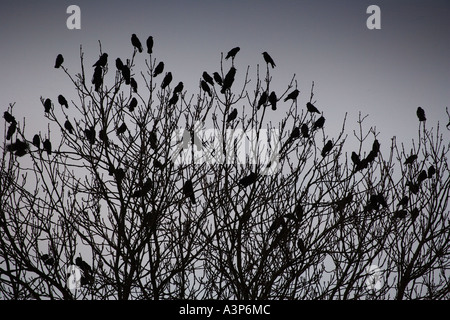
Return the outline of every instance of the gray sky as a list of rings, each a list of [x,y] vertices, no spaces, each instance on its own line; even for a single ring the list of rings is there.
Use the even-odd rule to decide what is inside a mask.
[[[450,0],[398,0],[394,1],[336,0],[286,0],[278,1],[256,0],[110,1],[20,1],[3,1],[0,13],[0,66],[0,105],[2,114],[10,102],[16,102],[14,114],[18,120],[27,117],[27,132],[30,137],[39,130],[46,131],[47,124],[39,96],[49,97],[55,101],[59,93],[70,96],[76,93],[62,70],[53,69],[56,54],[63,53],[66,65],[72,74],[79,72],[79,49],[82,44],[85,54],[86,66],[90,67],[98,58],[98,40],[102,41],[102,50],[108,53],[110,65],[118,56],[124,59],[132,54],[130,38],[132,33],[136,33],[143,44],[149,35],[154,36],[154,57],[165,62],[166,70],[173,72],[175,84],[182,80],[190,93],[196,94],[200,76],[205,69],[211,73],[219,68],[220,54],[236,46],[242,47],[235,60],[238,71],[237,78],[243,77],[246,69],[250,64],[250,77],[255,80],[256,65],[265,66],[261,52],[268,51],[277,65],[272,74],[276,88],[284,91],[292,76],[296,74],[300,91],[299,102],[302,107],[309,99],[311,82],[315,81],[316,106],[325,114],[328,126],[340,127],[345,112],[349,113],[348,131],[356,127],[357,112],[370,115],[367,124],[376,125],[386,146],[394,134],[401,141],[409,141],[417,135],[418,122],[415,112],[419,105],[426,110],[429,126],[435,126],[438,120],[444,125],[449,121],[444,110],[450,104]],[[381,10],[381,30],[369,30],[366,26],[367,6],[377,4]],[[77,4],[81,10],[81,30],[67,30],[67,6]]]

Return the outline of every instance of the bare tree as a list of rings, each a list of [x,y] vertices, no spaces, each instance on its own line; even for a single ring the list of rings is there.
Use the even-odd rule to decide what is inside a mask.
[[[80,73],[72,75],[59,57],[59,69],[67,75],[75,90],[73,100],[61,95],[41,98],[43,112],[49,123],[47,130],[32,134],[26,132],[25,121],[17,121],[13,114],[14,104],[5,112],[5,137],[2,149],[0,196],[0,295],[8,299],[418,299],[449,299],[449,199],[450,179],[447,156],[450,146],[439,128],[428,129],[421,113],[417,137],[409,151],[392,139],[390,144],[378,140],[378,132],[364,127],[365,116],[360,115],[353,137],[358,143],[349,151],[345,116],[339,136],[328,137],[326,115],[316,103],[313,82],[306,106],[298,102],[299,90],[295,75],[283,92],[275,92],[269,62],[257,67],[254,84],[250,79],[250,66],[244,71],[236,66],[239,56],[236,50],[230,62],[221,56],[220,67],[212,76],[203,71],[198,94],[188,96],[182,82],[171,75],[151,49],[146,55],[133,44],[131,57],[124,63],[119,58],[114,65],[100,46],[100,57],[92,68],[87,67],[80,47]],[[272,114],[281,110],[286,114],[279,123],[274,123]],[[389,151],[385,158],[380,145]]]

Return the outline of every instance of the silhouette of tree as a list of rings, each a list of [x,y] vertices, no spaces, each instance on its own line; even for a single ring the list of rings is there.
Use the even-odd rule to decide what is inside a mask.
[[[141,46],[134,40],[126,65],[117,57],[114,72],[108,71],[108,62],[97,62],[91,84],[92,68],[85,69],[84,55],[80,52],[81,70],[74,76],[62,64],[62,55],[52,72],[64,72],[75,91],[63,93],[71,103],[71,108],[50,102],[60,93],[47,93],[50,98],[41,98],[43,119],[49,122],[46,131],[29,133],[11,105],[4,113],[5,126],[0,171],[0,296],[9,299],[449,299],[450,240],[449,215],[450,178],[448,160],[450,144],[439,128],[417,121],[418,137],[407,149],[394,138],[386,142],[373,127],[366,130],[361,114],[352,136],[346,133],[346,115],[340,132],[330,137],[325,122],[327,106],[318,111],[313,104],[313,83],[310,97],[301,97],[295,75],[285,88],[270,98],[276,80],[266,59],[266,76],[261,79],[258,66],[255,78],[250,81],[250,68],[241,68],[235,51],[232,61],[221,59],[219,68],[213,74],[214,83],[200,71],[199,93],[189,97],[180,80],[175,88],[169,87],[172,79],[156,77],[165,69],[153,56],[136,54]],[[380,266],[382,285],[374,289],[367,285],[371,265]],[[277,123],[265,107],[276,102],[283,118]],[[72,268],[79,271],[75,290],[68,285]],[[130,85],[131,73],[140,90],[135,94]],[[16,129],[7,134],[12,123]]]

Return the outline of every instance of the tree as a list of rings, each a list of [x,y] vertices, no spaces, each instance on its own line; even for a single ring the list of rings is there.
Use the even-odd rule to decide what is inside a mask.
[[[250,67],[244,72],[232,62],[221,59],[220,71],[213,72],[216,83],[208,85],[209,93],[200,84],[198,94],[189,96],[182,86],[172,87],[171,81],[157,78],[155,52],[149,57],[137,51],[133,42],[128,64],[109,69],[107,60],[85,70],[84,55],[80,49],[81,72],[71,75],[63,64],[59,64],[58,72],[64,72],[73,85],[76,100],[54,106],[50,98],[42,99],[49,128],[45,133],[26,132],[25,121],[14,121],[16,129],[10,140],[4,140],[1,166],[0,197],[0,294],[8,299],[171,299],[175,298],[208,299],[449,299],[449,200],[450,180],[447,155],[450,145],[439,128],[429,129],[419,121],[418,139],[409,151],[393,139],[384,157],[375,129],[364,129],[364,117],[360,115],[354,135],[358,144],[347,151],[346,117],[339,136],[328,137],[322,114],[311,111],[314,101],[314,82],[307,105],[300,102],[295,74],[284,91],[277,94],[278,109],[288,110],[280,123],[274,124],[267,103],[273,80],[269,63],[262,63],[266,76],[261,78],[257,64],[254,87],[250,89]],[[379,265],[383,285],[375,290],[369,285],[371,265]],[[405,160],[412,154],[417,155],[415,161],[405,165]],[[6,118],[13,119],[13,103]],[[130,87],[130,76],[140,85]],[[40,141],[46,142],[45,153],[40,147]],[[139,63],[144,64],[143,71],[138,74]],[[417,192],[412,192],[411,184],[417,185]],[[244,81],[239,88],[235,78]],[[406,195],[406,203],[398,205]],[[332,147],[322,152],[326,144]]]

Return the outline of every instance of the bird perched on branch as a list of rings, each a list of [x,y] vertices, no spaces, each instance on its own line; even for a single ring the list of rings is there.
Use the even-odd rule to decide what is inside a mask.
[[[11,115],[8,111],[5,111],[3,116],[6,122],[11,123],[15,123],[16,121],[15,117]]]
[[[259,110],[261,106],[265,104],[266,103],[268,99],[268,95],[267,91],[264,91],[261,95],[259,101],[258,99],[257,109]]]
[[[119,127],[116,132],[117,132],[117,136],[118,135],[125,133],[127,129],[127,125],[124,123],[122,123],[120,127],[119,125]]]
[[[426,121],[426,118],[424,109],[420,107],[418,107],[416,112],[417,116],[419,119],[419,121]]]
[[[59,68],[62,64],[64,62],[64,58],[63,58],[62,54],[58,54],[56,58],[55,65],[54,67],[57,68]]]
[[[90,128],[86,128],[84,131],[86,137],[91,145],[93,145],[94,144],[96,140],[95,136],[96,134],[95,128],[94,126],[90,126]]]
[[[323,148],[321,152],[322,157],[324,157],[332,150],[333,146],[333,144],[331,140],[328,140],[324,147]]]
[[[319,110],[311,103],[309,101],[306,105],[308,111],[312,113],[316,113],[320,114]]]
[[[61,106],[66,106],[64,107],[68,108],[68,103],[64,96],[60,94],[58,97],[58,101]]]
[[[226,122],[228,123],[236,119],[238,112],[236,108],[234,108],[232,112],[228,115]]]
[[[133,97],[130,102],[128,106],[130,112],[133,112],[135,108],[136,108],[138,103],[136,98],[134,97]]]
[[[232,59],[232,61],[238,52],[239,52],[240,48],[241,47],[236,47],[232,49],[227,53],[227,54],[225,58],[227,60],[231,57]]]
[[[274,68],[276,65],[271,57],[267,52],[263,52],[262,54],[264,59],[266,63],[266,64],[270,65],[269,64]]]
[[[204,91],[211,97],[212,95],[211,90],[206,81],[202,80],[201,81],[201,87],[203,90]]]
[[[100,66],[96,66],[94,70],[94,72],[92,80],[92,85],[93,83],[95,87],[95,91],[98,92],[102,84],[103,84],[102,73],[103,72],[101,67]]]
[[[46,98],[43,104],[44,106],[45,113],[49,113],[52,107],[52,103],[51,99],[47,98],[47,100]]]
[[[137,83],[133,77],[131,77],[130,80],[130,85],[133,91],[133,92],[137,93],[137,89],[138,87]]]
[[[164,68],[164,64],[161,60],[161,62],[159,62],[157,66],[156,66],[154,70],[153,77],[155,77],[163,72]]]
[[[256,182],[257,178],[257,174],[253,172],[250,173],[250,174],[244,177],[239,180],[239,184],[243,186],[243,187],[247,187],[252,184]]]
[[[151,36],[149,36],[146,41],[147,48],[147,52],[148,54],[152,54],[153,44],[153,37]]]
[[[73,134],[73,131],[74,129],[72,125],[68,119],[67,119],[64,124],[64,128],[71,134]]]
[[[52,151],[52,145],[49,139],[46,139],[43,143],[43,147],[45,151],[46,151],[48,155],[51,155]]]
[[[17,127],[17,122],[12,122],[9,126],[7,132],[6,139],[9,140],[10,140],[16,131]]]
[[[151,179],[147,179],[145,183],[143,185],[141,189],[135,190],[131,196],[131,198],[143,197],[144,196],[153,188],[153,182]]]
[[[309,129],[307,124],[305,123],[306,124],[302,124],[301,129],[302,136],[305,138],[309,138],[310,137],[309,133]]]
[[[167,72],[161,84],[161,88],[164,89],[170,84],[172,80],[172,76],[171,72]]]
[[[432,176],[436,173],[436,170],[434,166],[432,164],[428,169],[428,177],[429,179],[433,177]]]
[[[187,197],[189,197],[192,203],[192,204],[196,204],[195,193],[194,195],[193,185],[192,181],[189,179],[188,181],[187,179],[183,185],[183,194]]]
[[[313,126],[313,130],[314,130],[318,129],[323,128],[325,121],[325,119],[322,115],[320,118],[316,120]]]
[[[132,34],[131,41],[131,42],[133,46],[134,47],[141,53],[143,49],[142,46],[142,45],[140,41],[136,35],[137,34]]]
[[[296,100],[300,92],[300,91],[296,89],[294,90],[290,93],[288,94],[284,100],[286,102],[288,100]]]
[[[175,95],[176,94],[181,93],[184,87],[184,86],[183,82],[180,81],[175,87],[173,90],[173,94]]]
[[[414,154],[410,156],[405,160],[404,164],[406,165],[411,164],[419,157],[415,154]]]
[[[122,70],[124,66],[124,65],[121,59],[119,58],[117,58],[116,61],[116,67],[119,71],[123,71]]]
[[[26,141],[22,141],[18,139],[15,142],[8,145],[6,145],[6,150],[10,152],[14,152],[14,153],[16,156],[21,157],[25,155],[29,149],[29,146],[27,142]]]
[[[271,105],[272,110],[277,110],[277,97],[275,92],[273,91],[272,91],[268,98],[269,102]]]
[[[227,89],[230,89],[233,83],[235,78],[236,71],[237,70],[233,67],[232,66],[226,75],[223,81],[222,90],[221,88],[221,93],[224,94]]]
[[[40,138],[38,134],[36,134],[33,136],[32,143],[37,149],[40,149]]]
[[[123,65],[122,70],[121,68],[123,78],[125,79],[125,84],[130,85],[131,77],[131,72],[128,66],[127,65]]]
[[[214,79],[218,85],[222,86],[223,85],[223,81],[221,76],[220,76],[218,72],[214,72],[213,75]]]
[[[97,67],[97,66],[101,67],[105,67],[107,63],[108,54],[107,53],[103,53],[100,57],[96,63],[94,63],[93,67]]]
[[[204,71],[202,75],[203,79],[209,84],[212,86],[214,86],[214,82],[212,77],[205,71]]]

